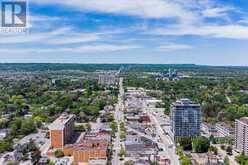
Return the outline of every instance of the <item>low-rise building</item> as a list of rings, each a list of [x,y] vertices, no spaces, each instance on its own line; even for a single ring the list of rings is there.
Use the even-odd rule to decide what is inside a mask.
[[[17,162],[21,161],[21,160],[23,156],[23,155],[22,153],[15,150],[13,152],[9,152],[4,154],[5,155],[2,155],[0,159],[0,163],[3,163],[1,164],[6,165],[10,163],[11,162],[15,162],[13,163]]]
[[[210,135],[216,136],[217,135],[217,131],[215,125],[207,123],[202,123],[201,126],[201,131],[205,133],[204,134],[208,135],[206,136],[212,136]]]
[[[224,165],[224,164],[218,156],[210,153],[192,153],[191,162],[192,165]]]
[[[168,154],[162,151],[158,153],[155,157],[155,161],[157,165],[171,165],[171,162],[168,156]]]
[[[55,165],[71,165],[70,160],[69,158],[60,158],[55,161]]]
[[[226,124],[222,122],[218,123],[215,125],[215,127],[217,132],[217,136],[220,137],[233,137],[234,135],[234,129],[229,126]]]
[[[108,141],[102,140],[83,140],[75,144],[70,145],[66,145],[64,148],[64,154],[67,156],[73,156],[73,161],[76,163],[84,163],[88,164],[91,159],[103,159],[107,160],[108,146]]]
[[[100,132],[98,133],[87,133],[84,135],[84,139],[87,140],[105,140],[109,142],[111,142],[111,135],[108,133],[104,132]]]
[[[126,157],[144,157],[148,158],[150,157],[148,156],[155,155],[158,149],[157,150],[157,145],[151,141],[143,137],[141,137],[137,135],[128,133],[126,136],[126,139],[124,143],[125,143]]]

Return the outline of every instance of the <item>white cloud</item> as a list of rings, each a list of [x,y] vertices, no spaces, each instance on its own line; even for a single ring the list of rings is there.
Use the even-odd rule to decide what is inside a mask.
[[[29,21],[36,22],[42,22],[53,21],[57,21],[61,20],[61,17],[52,16],[40,15],[31,15],[29,19],[31,20]]]
[[[239,19],[238,23],[248,25],[248,18],[244,18],[240,20]]]
[[[85,11],[94,11],[98,12],[116,14],[121,15],[125,15],[136,16],[144,18],[153,18],[157,19],[164,18],[177,18],[183,22],[191,22],[197,19],[198,18],[196,14],[190,11],[183,8],[184,7],[178,4],[179,3],[175,3],[165,0],[29,0],[33,3],[42,4],[57,4],[69,6],[74,8],[77,9]]]
[[[109,52],[122,51],[132,49],[136,49],[140,47],[136,45],[120,45],[102,44],[95,44],[93,45],[83,45],[76,47],[68,47],[50,48],[24,48],[6,49],[8,48],[0,49],[1,54],[2,53],[17,54],[38,53],[61,53],[59,52],[68,53],[94,53]]]
[[[92,33],[86,33],[84,34],[75,34],[63,36],[58,36],[47,41],[46,43],[48,44],[59,45],[74,44],[88,42],[98,41],[102,39],[103,38],[99,35]]]
[[[179,26],[175,27],[167,28],[154,29],[149,32],[151,34],[160,35],[164,35],[183,36],[190,35],[197,36],[201,36],[215,38],[219,38],[238,39],[248,39],[248,28],[247,26],[237,25],[201,25],[197,26]]]
[[[0,45],[1,44],[23,44],[30,43],[34,44],[39,43],[44,44],[57,45],[76,44],[88,42],[93,42],[102,40],[107,38],[112,35],[110,32],[102,33],[81,32],[77,32],[73,31],[74,30],[69,27],[62,27],[49,32],[37,32],[31,33],[33,32],[22,34],[15,34],[7,35],[5,34],[1,35]]]
[[[190,45],[183,44],[173,43],[166,43],[168,44],[161,45],[156,49],[159,51],[167,51],[165,52],[169,51],[167,52],[172,51],[183,50],[187,49],[191,49],[193,47]]]
[[[209,8],[205,10],[202,11],[203,18],[204,17],[210,18],[217,17],[225,17],[227,16],[229,11],[234,10],[234,8],[228,7],[218,7],[214,8]]]

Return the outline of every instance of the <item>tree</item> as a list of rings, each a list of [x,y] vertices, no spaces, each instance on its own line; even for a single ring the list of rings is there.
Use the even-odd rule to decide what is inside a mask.
[[[120,151],[119,156],[122,157],[126,154],[126,152],[122,144],[121,147]]]
[[[13,142],[11,140],[7,139],[8,140],[4,140],[0,141],[0,153],[6,152],[7,151],[11,151],[12,150]]]
[[[13,161],[11,161],[6,164],[8,165],[18,165],[18,163]]]
[[[224,165],[230,165],[230,161],[228,157],[229,156],[225,156],[224,161]]]
[[[181,164],[184,165],[191,165],[191,161],[190,160],[187,156],[183,156],[181,159]]]
[[[113,132],[116,132],[118,128],[117,122],[113,121],[112,123],[111,121],[111,126],[110,126]]]
[[[26,135],[32,133],[36,131],[36,127],[34,122],[33,119],[26,119],[28,120],[23,120],[21,125],[20,132],[21,134]]]
[[[41,156],[41,153],[39,149],[37,147],[36,149],[32,151],[31,158],[32,156],[32,161],[33,163],[37,163],[39,160]]]
[[[216,140],[214,136],[212,134],[209,138],[209,141],[213,143],[214,144],[216,144]]]
[[[12,122],[10,124],[10,130],[11,134],[15,136],[16,135],[18,134],[18,130],[20,129],[22,122],[21,118],[14,118]]]
[[[123,140],[125,140],[126,136],[126,133],[123,131],[121,131],[120,135],[120,139]]]
[[[226,149],[226,151],[228,155],[232,155],[232,147],[230,146],[229,145]]]
[[[74,131],[81,132],[85,132],[85,130],[86,130],[84,125],[82,124],[78,125],[77,124],[74,128]]]
[[[54,165],[56,164],[51,161],[49,161],[48,165]]]
[[[60,158],[64,156],[64,153],[59,149],[57,150],[56,150],[54,154],[56,156],[54,157]]]
[[[181,138],[180,138],[179,142],[180,146],[184,147],[183,148],[183,150],[192,150],[192,142],[191,138],[183,137]]]
[[[91,130],[91,124],[87,123],[85,126],[86,130],[89,131]]]
[[[245,155],[243,151],[241,154],[235,157],[235,159],[239,164],[243,165],[247,164],[245,163],[248,162],[248,157],[246,156]]]
[[[210,146],[209,149],[209,151],[214,153],[216,156],[218,154],[218,150],[217,147],[213,146]]]
[[[208,139],[204,137],[198,137],[194,139],[192,143],[192,147],[194,152],[201,153],[207,152],[210,145],[210,143]]]

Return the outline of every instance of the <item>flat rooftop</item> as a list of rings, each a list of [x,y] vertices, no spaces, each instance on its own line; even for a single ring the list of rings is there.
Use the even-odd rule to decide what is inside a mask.
[[[62,114],[61,116],[57,118],[54,122],[49,125],[49,129],[52,130],[60,130],[64,129],[64,127],[68,121],[70,121],[73,117],[74,119],[74,115]]]
[[[248,125],[248,117],[243,117],[239,119],[241,120],[239,121],[243,122],[243,123]]]
[[[196,104],[191,101],[191,100],[185,98],[183,99],[178,100],[171,105],[175,106],[200,106],[200,104]]]

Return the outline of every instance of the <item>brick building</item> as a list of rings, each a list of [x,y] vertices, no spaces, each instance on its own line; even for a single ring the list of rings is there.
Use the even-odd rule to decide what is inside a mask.
[[[49,126],[50,132],[50,137],[51,147],[54,148],[59,149],[63,149],[64,145],[69,143],[73,136],[74,118],[75,118],[74,115],[63,114],[58,118]]]
[[[64,154],[67,156],[73,156],[74,162],[77,163],[85,163],[87,164],[90,160],[95,159],[100,159],[107,160],[108,146],[108,141],[104,140],[81,140],[81,141],[75,144],[71,145],[66,145],[64,148]]]

